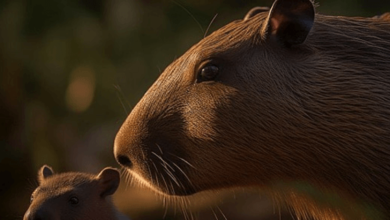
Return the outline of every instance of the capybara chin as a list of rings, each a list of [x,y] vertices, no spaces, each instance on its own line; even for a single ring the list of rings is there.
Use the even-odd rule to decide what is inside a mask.
[[[31,203],[22,220],[124,220],[128,219],[114,208],[110,197],[116,190],[119,185],[120,177],[118,170],[113,168],[105,168],[97,175],[75,172],[71,172],[56,174],[49,166],[45,165],[38,171],[38,177],[39,185],[35,190],[31,196]]]
[[[120,129],[115,140],[114,153],[118,162],[139,181],[164,194],[171,195],[189,195],[200,191],[234,187],[256,186],[287,202],[301,218],[330,219],[390,219],[390,21],[386,15],[370,18],[317,15],[311,0],[276,0],[269,11],[259,7],[252,10],[243,19],[232,22],[203,39],[165,69],[161,75],[135,107]]]

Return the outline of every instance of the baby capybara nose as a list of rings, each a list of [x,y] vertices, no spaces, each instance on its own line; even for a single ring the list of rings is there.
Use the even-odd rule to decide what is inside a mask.
[[[115,155],[117,162],[123,166],[127,168],[132,168],[133,164],[129,158],[129,157],[125,155],[119,154],[120,155]]]
[[[32,212],[28,211],[28,213],[27,211],[23,219],[24,220],[44,220],[45,218],[43,216],[42,211],[38,211]]]

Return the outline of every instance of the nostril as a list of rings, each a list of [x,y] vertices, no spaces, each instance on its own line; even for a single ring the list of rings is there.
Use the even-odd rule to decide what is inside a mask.
[[[133,164],[130,159],[126,156],[122,155],[119,155],[117,158],[118,163],[119,163],[123,166],[130,168],[134,165]]]

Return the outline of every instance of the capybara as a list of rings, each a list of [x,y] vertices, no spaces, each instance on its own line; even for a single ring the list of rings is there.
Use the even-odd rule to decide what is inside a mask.
[[[70,172],[55,174],[50,166],[45,165],[38,171],[38,179],[39,185],[31,195],[31,203],[22,220],[126,220],[127,218],[115,209],[110,197],[116,190],[119,185],[120,177],[118,170],[113,168],[104,168],[98,175],[76,172]]]
[[[254,8],[241,20],[234,21],[207,36],[167,67],[134,108],[120,129],[115,140],[114,153],[117,160],[134,177],[162,194],[182,196],[208,190],[236,187],[259,187],[272,194],[276,199],[287,202],[299,217],[313,219],[390,219],[390,22],[388,15],[368,18],[356,17],[328,16],[315,13],[315,8],[311,0],[276,0],[270,9]]]

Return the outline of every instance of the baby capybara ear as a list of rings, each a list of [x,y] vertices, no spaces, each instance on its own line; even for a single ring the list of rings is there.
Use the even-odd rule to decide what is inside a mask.
[[[262,29],[262,35],[265,39],[272,38],[276,39],[280,43],[288,47],[295,45],[302,44],[307,37],[314,23],[315,13],[314,6],[311,0],[276,0],[270,10],[266,21]]]
[[[44,180],[50,176],[52,176],[54,173],[53,169],[49,166],[48,165],[44,165],[39,169],[38,174],[38,181],[40,185]]]
[[[106,167],[108,168],[105,168],[99,173],[97,177],[98,179],[101,191],[101,197],[105,197],[109,195],[112,195],[117,189],[119,185],[120,181],[120,175],[118,170],[114,168]]]

